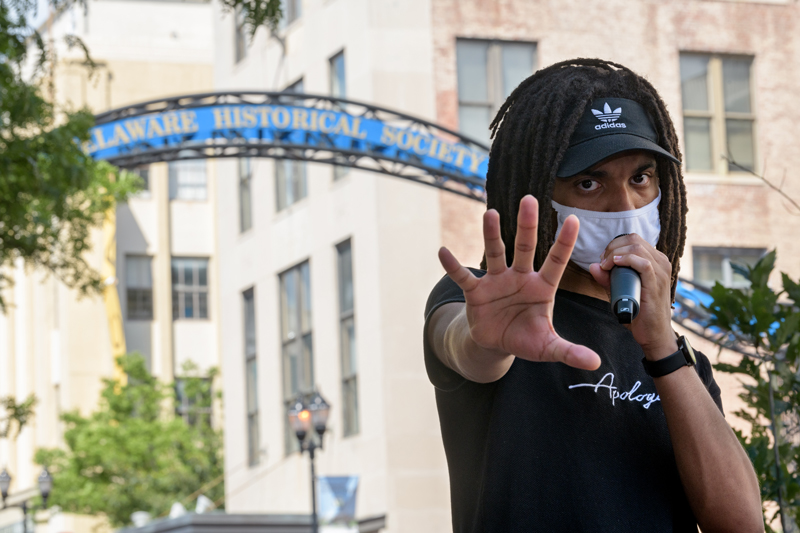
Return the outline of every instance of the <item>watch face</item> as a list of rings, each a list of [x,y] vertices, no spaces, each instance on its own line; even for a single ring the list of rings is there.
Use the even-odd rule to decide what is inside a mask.
[[[688,340],[684,336],[680,336],[680,346],[689,364],[695,365],[697,361],[695,353]]]

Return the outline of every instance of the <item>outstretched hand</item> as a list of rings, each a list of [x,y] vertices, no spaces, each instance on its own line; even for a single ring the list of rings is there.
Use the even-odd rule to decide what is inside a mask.
[[[600,366],[600,357],[589,348],[566,341],[555,332],[552,322],[554,299],[558,285],[571,255],[579,230],[579,221],[574,215],[567,218],[543,265],[538,272],[533,270],[533,261],[536,248],[538,224],[538,201],[529,194],[520,201],[513,265],[506,265],[505,248],[500,232],[499,214],[494,209],[486,211],[483,221],[483,228],[487,266],[487,274],[480,279],[459,263],[450,251],[443,247],[439,252],[440,262],[450,277],[464,292],[466,303],[466,313],[472,340],[485,349],[514,355],[527,360],[541,362],[561,362],[576,368],[595,370]]]

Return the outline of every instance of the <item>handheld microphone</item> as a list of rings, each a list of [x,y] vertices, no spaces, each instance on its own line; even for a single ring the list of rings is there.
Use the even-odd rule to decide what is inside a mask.
[[[641,279],[639,273],[630,267],[618,266],[614,266],[611,270],[610,277],[612,310],[617,317],[620,324],[629,324],[637,317],[639,310],[639,303],[641,296]],[[621,234],[616,237],[617,238],[628,234]]]
[[[612,268],[610,276],[611,290],[611,301],[613,312],[617,317],[620,324],[630,324],[634,318],[638,315],[639,309],[639,302],[641,295],[641,280],[638,272],[629,267],[621,266],[616,266]]]

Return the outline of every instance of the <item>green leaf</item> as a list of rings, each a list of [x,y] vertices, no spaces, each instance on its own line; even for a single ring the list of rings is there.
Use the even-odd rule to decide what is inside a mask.
[[[800,305],[800,284],[794,281],[785,273],[781,273],[782,277],[782,281],[784,290],[788,295],[791,300],[796,304],[794,305]]]
[[[748,279],[751,281],[753,288],[766,288],[769,277],[774,268],[776,257],[776,249],[764,255],[753,267],[749,269],[749,274]]]

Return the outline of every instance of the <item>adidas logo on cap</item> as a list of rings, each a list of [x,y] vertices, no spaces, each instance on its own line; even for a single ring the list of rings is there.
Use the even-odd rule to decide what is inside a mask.
[[[621,107],[612,110],[608,103],[605,103],[602,112],[591,108],[592,113],[602,122],[602,124],[596,125],[594,129],[599,130],[611,128],[627,128],[626,124],[617,122],[621,115],[622,111]]]

